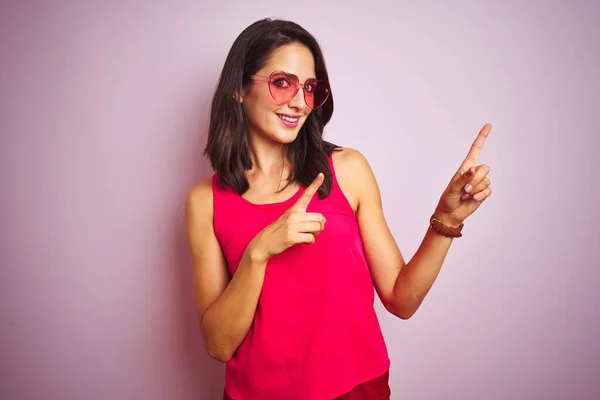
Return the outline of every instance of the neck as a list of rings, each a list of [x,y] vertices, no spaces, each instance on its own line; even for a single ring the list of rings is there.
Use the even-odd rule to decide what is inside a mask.
[[[249,139],[249,147],[251,159],[253,166],[249,173],[250,175],[259,176],[263,176],[269,178],[284,179],[288,176],[290,169],[290,163],[286,156],[285,151],[284,144],[265,140],[252,134]]]

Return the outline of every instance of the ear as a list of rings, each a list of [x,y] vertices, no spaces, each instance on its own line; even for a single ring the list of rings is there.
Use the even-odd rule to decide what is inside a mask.
[[[233,96],[233,97],[237,102],[242,103],[243,103],[243,97],[239,95],[240,94],[236,91]]]

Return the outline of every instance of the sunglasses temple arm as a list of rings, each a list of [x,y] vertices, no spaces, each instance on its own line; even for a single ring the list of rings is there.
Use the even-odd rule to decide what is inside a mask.
[[[270,77],[265,77],[257,75],[253,75],[250,77],[254,80],[256,80],[266,82],[270,82]]]

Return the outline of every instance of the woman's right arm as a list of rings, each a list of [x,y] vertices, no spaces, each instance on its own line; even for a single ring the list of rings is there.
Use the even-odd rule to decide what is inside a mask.
[[[235,273],[231,280],[223,253],[215,235],[213,225],[213,196],[211,179],[207,179],[196,186],[189,193],[185,203],[186,216],[186,229],[189,249],[191,253],[193,270],[196,304],[201,331],[207,352],[211,357],[224,362],[228,361],[246,336],[252,323],[265,276],[266,262],[262,257],[255,257],[251,248],[247,248]]]

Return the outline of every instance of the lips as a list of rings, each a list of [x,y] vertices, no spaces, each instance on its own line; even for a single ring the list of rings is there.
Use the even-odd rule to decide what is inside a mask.
[[[297,123],[300,118],[300,116],[287,114],[277,114],[277,116],[282,120],[291,123]]]

